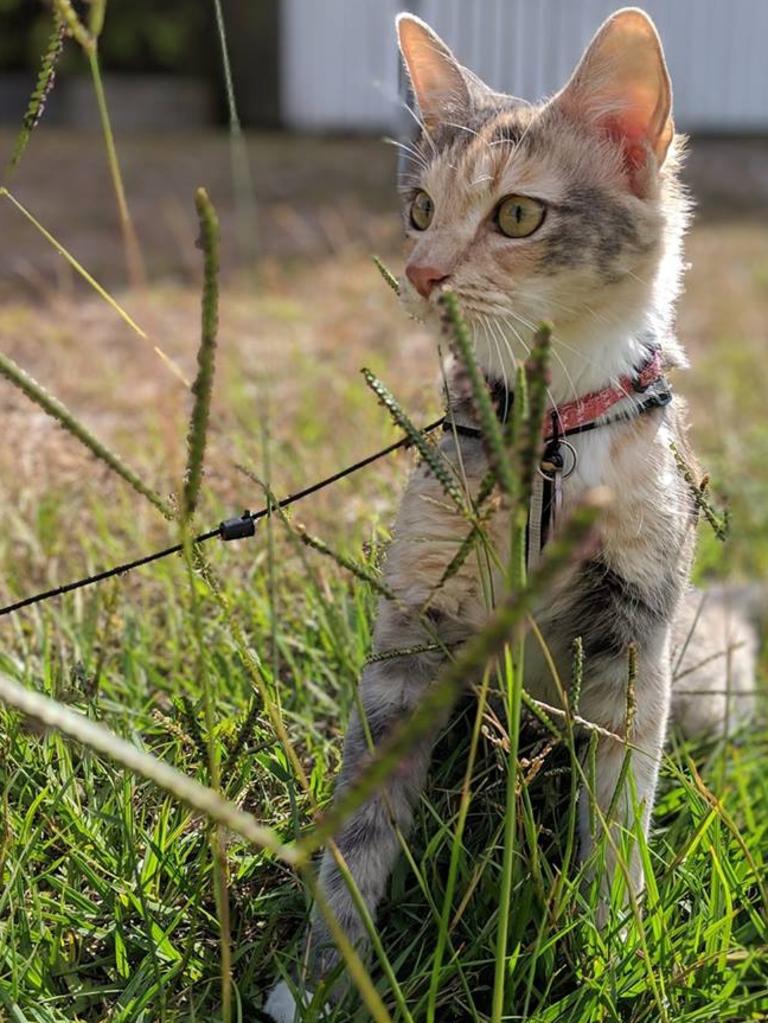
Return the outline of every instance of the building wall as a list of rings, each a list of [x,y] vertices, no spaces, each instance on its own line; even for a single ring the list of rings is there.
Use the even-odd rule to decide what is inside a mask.
[[[460,60],[495,88],[531,101],[554,91],[564,82],[599,23],[621,4],[621,0],[410,0],[345,0],[282,0],[280,33],[282,117],[286,126],[304,130],[396,131],[403,126],[404,111],[399,98],[399,69],[393,26],[394,15],[404,8],[420,15],[444,37]],[[676,122],[684,130],[733,133],[768,132],[768,0],[646,0],[642,5],[655,20],[664,44],[674,86]]]

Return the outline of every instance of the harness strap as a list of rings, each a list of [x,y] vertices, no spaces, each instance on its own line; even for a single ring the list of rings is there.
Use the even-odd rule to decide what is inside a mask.
[[[544,438],[546,443],[558,437],[564,439],[617,423],[628,421],[656,408],[665,407],[672,399],[671,389],[665,377],[661,377],[657,382],[661,388],[623,412],[611,417],[594,420],[554,432],[547,433]],[[456,422],[449,411],[443,419],[443,431],[473,438],[480,438],[484,435],[481,428]]]
[[[633,379],[623,377],[618,388],[609,388],[550,411],[550,426],[544,437],[544,449],[532,487],[526,531],[526,560],[529,573],[535,569],[545,546],[554,531],[563,504],[563,483],[575,470],[578,459],[577,450],[567,439],[600,428],[631,420],[651,411],[668,405],[672,399],[672,390],[660,371],[661,357],[656,351]],[[449,411],[443,421],[443,431],[473,438],[482,438],[483,432],[479,427],[466,425],[456,422]],[[622,412],[609,417],[604,416],[605,409],[632,395],[633,391],[646,395]],[[581,417],[587,408],[599,413],[596,417],[585,420]]]

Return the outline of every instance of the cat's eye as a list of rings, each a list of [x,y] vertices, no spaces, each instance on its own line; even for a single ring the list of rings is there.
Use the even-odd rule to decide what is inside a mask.
[[[501,232],[506,236],[512,238],[523,238],[529,236],[542,224],[546,211],[545,204],[534,198],[517,195],[505,197],[498,205],[495,216],[495,220]]]
[[[432,220],[434,212],[434,205],[432,200],[428,194],[423,191],[419,191],[416,195],[411,205],[410,214],[411,225],[418,230],[422,231],[428,228]]]

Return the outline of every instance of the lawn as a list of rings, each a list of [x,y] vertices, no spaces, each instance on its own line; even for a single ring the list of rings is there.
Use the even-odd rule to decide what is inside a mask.
[[[179,494],[191,395],[200,329],[200,254],[195,248],[193,185],[205,184],[222,211],[224,263],[217,372],[198,524],[201,529],[265,502],[255,475],[281,496],[376,449],[399,436],[358,373],[366,365],[388,384],[418,424],[439,412],[435,341],[405,316],[368,259],[374,249],[399,270],[396,216],[388,184],[393,158],[376,142],[253,140],[256,236],[243,242],[229,185],[226,140],[208,138],[129,143],[125,148],[126,181],[149,271],[149,283],[128,289],[98,140],[37,138],[15,193],[104,284],[148,337],[143,338],[73,274],[19,211],[0,199],[1,348],[59,398],[165,499]],[[369,652],[377,566],[413,455],[399,453],[299,505],[286,524],[274,515],[247,542],[208,545],[205,552],[225,599],[178,557],[0,620],[0,671],[106,727],[206,785],[220,763],[222,793],[288,842],[311,829],[314,811],[329,799],[357,679]],[[222,1020],[222,932],[229,950],[234,1019],[256,1021],[268,985],[299,958],[310,895],[296,870],[231,832],[218,839],[207,820],[151,781],[4,708],[0,710],[0,873],[0,1014],[17,1023],[168,1023]],[[768,1020],[768,728],[759,720],[730,742],[690,748],[672,736],[645,860],[647,887],[643,912],[600,933],[594,925],[594,899],[571,859],[574,751],[567,740],[531,730],[520,763],[504,1020],[641,1023]],[[489,1020],[503,858],[508,739],[504,721],[468,700],[440,746],[412,836],[391,881],[378,929],[395,985],[375,960],[372,978],[391,1020]],[[709,200],[688,241],[689,271],[679,327],[693,364],[673,382],[689,400],[694,439],[717,499],[731,507],[731,537],[723,545],[702,527],[698,577],[743,580],[768,576],[768,445],[763,382],[768,375],[768,237],[764,210],[750,213]],[[1,381],[4,443],[0,449],[0,599],[4,603],[175,541],[178,530],[9,384]],[[298,522],[374,578],[373,584],[300,542]],[[63,184],[79,167],[93,173],[93,187],[67,201]],[[338,1021],[372,1018],[354,997],[335,1014]],[[237,260],[241,245],[252,244],[258,258],[246,271]]]

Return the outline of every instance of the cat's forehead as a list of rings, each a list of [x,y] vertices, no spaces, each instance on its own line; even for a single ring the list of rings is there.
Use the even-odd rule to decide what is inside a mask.
[[[423,143],[422,152],[426,160],[420,183],[440,205],[460,215],[477,202],[505,191],[518,191],[554,200],[562,193],[563,175],[547,143],[547,131],[537,109],[519,101],[509,100],[475,112],[461,122],[445,123]]]

